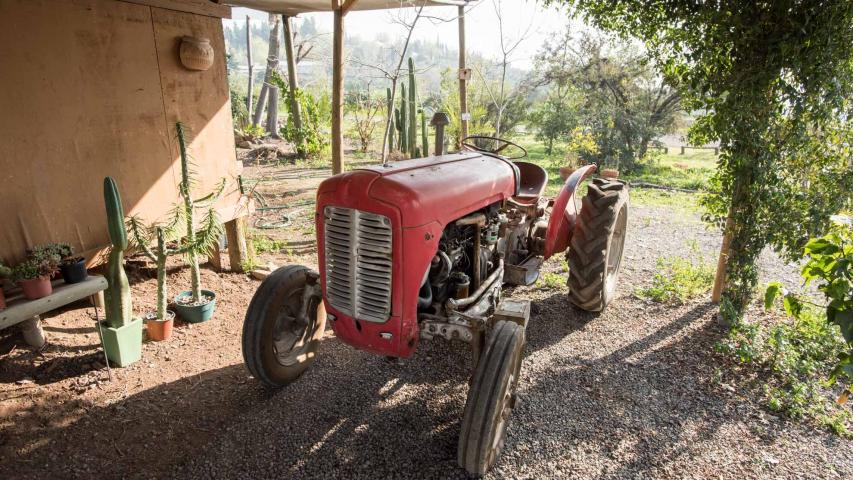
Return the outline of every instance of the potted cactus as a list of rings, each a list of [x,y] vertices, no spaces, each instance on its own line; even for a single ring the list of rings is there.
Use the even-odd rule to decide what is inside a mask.
[[[10,268],[6,266],[0,261],[0,311],[4,310],[6,307],[5,299],[5,295],[3,289],[2,281],[10,276],[12,272]]]
[[[45,254],[54,255],[60,258],[59,267],[59,271],[65,283],[70,284],[79,283],[85,280],[88,276],[84,257],[80,256],[75,256],[73,247],[66,243],[53,243],[34,247],[30,252],[34,254]]]
[[[46,252],[39,253],[31,253],[26,260],[14,267],[11,272],[12,280],[17,283],[21,287],[24,297],[29,300],[34,300],[48,296],[52,293],[51,277],[58,270],[59,257],[53,254]]]
[[[182,320],[191,323],[203,322],[212,318],[215,309],[216,295],[213,291],[202,289],[198,256],[207,254],[222,235],[223,227],[212,205],[219,197],[224,189],[225,183],[224,178],[214,191],[206,196],[198,199],[192,199],[192,185],[194,184],[187,151],[185,126],[179,121],[176,128],[180,154],[182,179],[179,185],[179,194],[182,202],[176,209],[176,215],[183,219],[185,223],[184,237],[180,243],[179,249],[186,257],[191,269],[191,290],[180,292],[175,298],[175,309]],[[198,230],[195,221],[195,213],[197,209],[207,209]]]
[[[168,256],[177,253],[183,253],[182,249],[171,247],[170,243],[177,235],[177,226],[181,217],[177,214],[168,224],[162,225],[158,224],[146,225],[136,216],[130,217],[127,221],[127,226],[131,232],[131,245],[139,250],[156,264],[157,272],[157,307],[155,311],[144,314],[143,319],[146,323],[148,338],[155,341],[163,341],[171,337],[175,315],[174,311],[167,309],[167,300],[166,263]]]
[[[116,183],[111,177],[105,177],[104,182],[104,194],[109,236],[112,244],[105,273],[108,287],[105,293],[105,304],[106,320],[98,325],[103,347],[109,360],[119,367],[130,365],[141,358],[142,332],[142,319],[132,317],[132,305],[129,284],[123,266],[123,254],[128,246],[127,234],[125,229],[123,208]]]

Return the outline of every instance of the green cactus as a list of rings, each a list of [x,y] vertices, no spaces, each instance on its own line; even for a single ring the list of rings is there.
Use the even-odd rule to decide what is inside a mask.
[[[123,254],[128,245],[128,241],[124,223],[124,215],[121,200],[115,180],[107,176],[104,180],[104,196],[107,218],[108,231],[112,245],[107,264],[106,276],[108,287],[105,293],[106,322],[110,327],[119,328],[130,323],[132,319],[132,306],[130,290],[128,280],[123,267]]]
[[[424,157],[429,156],[428,136],[427,123],[425,113],[423,109],[420,110],[421,126],[421,140],[422,142],[421,151]]]
[[[396,128],[394,114],[394,110],[391,87],[386,89],[386,107],[390,115],[390,127],[388,130],[388,137],[387,141],[388,147],[388,151],[394,150],[394,132]]]
[[[185,236],[180,251],[185,254],[191,269],[191,282],[192,302],[198,302],[202,301],[200,272],[198,256],[210,251],[211,247],[218,241],[222,234],[223,228],[212,205],[220,196],[225,186],[224,178],[215,191],[200,199],[193,199],[191,195],[191,189],[194,182],[190,168],[189,156],[187,150],[185,127],[181,122],[176,122],[176,129],[181,161],[181,181],[179,185],[179,193],[183,203],[183,211],[178,215],[185,220],[186,229]],[[208,209],[200,231],[196,232],[194,217],[195,209],[204,207]]]
[[[401,87],[400,114],[400,150],[408,155],[409,152],[409,127],[408,98],[406,92],[406,87],[404,83]]]
[[[409,83],[408,96],[408,137],[407,141],[410,158],[415,158],[418,156],[416,152],[417,144],[417,125],[416,94],[415,71],[414,62],[411,56],[408,60],[408,85]]]

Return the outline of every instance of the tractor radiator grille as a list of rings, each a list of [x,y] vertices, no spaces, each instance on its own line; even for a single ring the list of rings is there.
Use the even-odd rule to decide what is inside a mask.
[[[391,305],[392,236],[391,223],[387,217],[354,209],[327,206],[324,210],[325,250],[325,279],[327,299],[334,308],[356,319],[373,322],[386,322],[390,315]]]

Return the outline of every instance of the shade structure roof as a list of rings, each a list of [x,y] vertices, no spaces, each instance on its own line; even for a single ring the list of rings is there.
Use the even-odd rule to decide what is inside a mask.
[[[333,0],[220,0],[220,2],[233,6],[244,7],[268,12],[293,16],[304,13],[319,12],[330,12],[334,10]],[[350,4],[349,10],[353,11],[366,10],[378,10],[426,6],[462,6],[475,2],[471,0],[356,0]]]

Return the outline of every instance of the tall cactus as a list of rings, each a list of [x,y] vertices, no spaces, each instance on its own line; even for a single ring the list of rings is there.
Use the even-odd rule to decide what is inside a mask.
[[[129,284],[126,274],[123,268],[123,254],[128,245],[127,233],[125,228],[123,208],[117,185],[114,179],[107,176],[104,180],[104,198],[106,210],[108,230],[112,246],[107,263],[106,276],[108,287],[105,293],[106,322],[110,327],[119,328],[130,323],[132,319],[132,305]]]
[[[402,116],[399,108],[394,107],[395,125],[395,129],[397,132],[397,142],[395,147],[398,151],[402,151],[403,131],[403,127]]]
[[[407,141],[409,149],[410,158],[416,158],[417,140],[417,122],[416,95],[415,72],[414,62],[411,56],[408,60],[408,110],[409,114],[408,119],[408,134],[409,136]]]
[[[408,98],[406,92],[406,87],[404,83],[401,87],[400,118],[400,124],[401,146],[400,150],[405,153],[409,153],[409,119]]]
[[[422,144],[421,151],[424,157],[429,156],[428,133],[425,112],[422,108],[420,111],[421,127],[421,138]]]
[[[388,137],[387,141],[388,147],[388,151],[394,150],[394,132],[396,129],[394,114],[394,108],[391,88],[390,87],[386,89],[386,107],[388,110],[391,124],[388,130]]]

